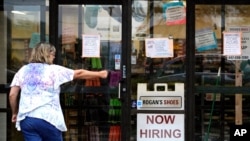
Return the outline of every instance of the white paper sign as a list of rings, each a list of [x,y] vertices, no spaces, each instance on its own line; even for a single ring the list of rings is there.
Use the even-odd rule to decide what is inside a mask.
[[[224,44],[223,49],[224,55],[241,55],[241,32],[224,32],[223,35],[224,35],[223,38],[223,43],[224,41],[223,46]]]
[[[243,54],[236,56],[228,56],[227,59],[232,60],[246,60],[250,59],[250,27],[248,26],[242,26],[238,27],[239,26],[235,27],[229,27],[227,31],[232,32],[242,32],[241,45],[241,53]]]
[[[100,57],[100,35],[82,35],[82,57]]]
[[[173,39],[165,38],[152,38],[150,39],[145,39],[146,52],[146,56],[152,58],[162,58],[173,57]]]
[[[152,114],[141,113],[137,114],[137,141],[184,141],[185,134],[184,133],[184,114],[159,114],[161,113],[153,114]]]

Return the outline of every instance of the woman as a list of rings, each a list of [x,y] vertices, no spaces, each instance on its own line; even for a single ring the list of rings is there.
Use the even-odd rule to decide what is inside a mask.
[[[16,122],[16,127],[19,131],[21,130],[24,137],[26,141],[62,141],[62,132],[67,130],[64,119],[62,111],[60,104],[59,96],[60,92],[60,85],[67,82],[71,81],[74,79],[83,79],[104,78],[108,78],[108,71],[105,70],[101,71],[90,71],[82,69],[74,70],[61,66],[53,64],[54,59],[56,50],[54,46],[48,43],[39,43],[33,50],[28,64],[23,66],[15,75],[10,86],[11,88],[9,96],[9,100],[12,112],[12,122]],[[19,106],[18,103],[18,98],[19,92],[21,92],[20,97]]]

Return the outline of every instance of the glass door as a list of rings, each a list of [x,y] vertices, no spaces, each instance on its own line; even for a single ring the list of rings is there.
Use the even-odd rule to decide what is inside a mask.
[[[62,105],[68,130],[64,136],[65,141],[104,141],[108,140],[119,141],[121,140],[121,104],[119,88],[121,77],[121,61],[122,45],[121,41],[122,35],[121,13],[122,9],[121,5],[98,5],[80,4],[72,5],[58,4],[58,41],[57,62],[64,66],[75,69],[101,70],[103,69],[110,70],[110,76],[108,80],[99,79],[82,81],[76,81],[68,83],[62,86]]]
[[[249,37],[250,22],[247,14],[249,11],[250,5],[231,5],[227,4],[215,5],[207,5],[197,4],[195,7],[195,63],[195,79],[197,91],[195,95],[196,111],[196,140],[235,140],[230,137],[230,130],[233,131],[236,125],[249,125],[250,114],[249,111],[249,67],[249,56],[250,52],[249,47]],[[232,41],[238,38],[239,40],[236,46]],[[234,48],[229,49],[233,44]],[[238,49],[240,53],[236,53]]]
[[[16,72],[24,65],[28,63],[29,56],[31,51],[34,46],[33,42],[40,42],[42,39],[44,42],[45,35],[48,35],[48,25],[49,13],[47,10],[48,4],[47,0],[28,0],[24,1],[16,0],[2,0],[0,4],[0,31],[1,29],[0,37],[1,35],[0,44],[0,54],[1,58],[0,63],[0,111],[0,117],[1,121],[0,126],[1,126],[0,133],[0,141],[14,140],[18,140],[22,141],[23,139],[21,132],[18,132],[14,125],[11,121],[11,111],[9,105],[9,101],[8,97],[9,91],[9,86]]]

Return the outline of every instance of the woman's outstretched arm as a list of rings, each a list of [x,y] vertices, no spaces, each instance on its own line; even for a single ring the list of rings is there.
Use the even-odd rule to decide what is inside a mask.
[[[91,79],[98,78],[102,78],[104,79],[108,77],[108,73],[110,73],[106,70],[96,71],[91,71],[83,69],[78,69],[80,70],[75,70],[74,73],[74,77],[72,78],[77,79]]]

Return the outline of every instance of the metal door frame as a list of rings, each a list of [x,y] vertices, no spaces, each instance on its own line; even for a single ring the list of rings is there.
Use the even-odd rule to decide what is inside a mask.
[[[79,5],[86,4],[102,4],[106,5],[111,4],[121,5],[122,7],[122,39],[121,43],[122,47],[121,60],[121,72],[122,78],[120,82],[120,93],[122,105],[121,110],[122,110],[121,119],[121,139],[122,141],[126,141],[130,140],[130,125],[130,119],[131,121],[130,112],[130,91],[131,83],[130,85],[131,66],[130,62],[131,62],[130,54],[131,50],[131,1],[123,0],[110,0],[106,1],[100,0],[87,0],[83,1],[77,0],[74,1],[70,0],[50,0],[49,7],[49,22],[50,20],[49,27],[50,25],[49,32],[49,38],[50,42],[56,46],[59,46],[58,27],[57,29],[58,22],[58,18],[54,18],[59,16],[58,15],[58,5],[63,4],[81,4]],[[57,54],[57,58],[60,58],[60,54]]]

